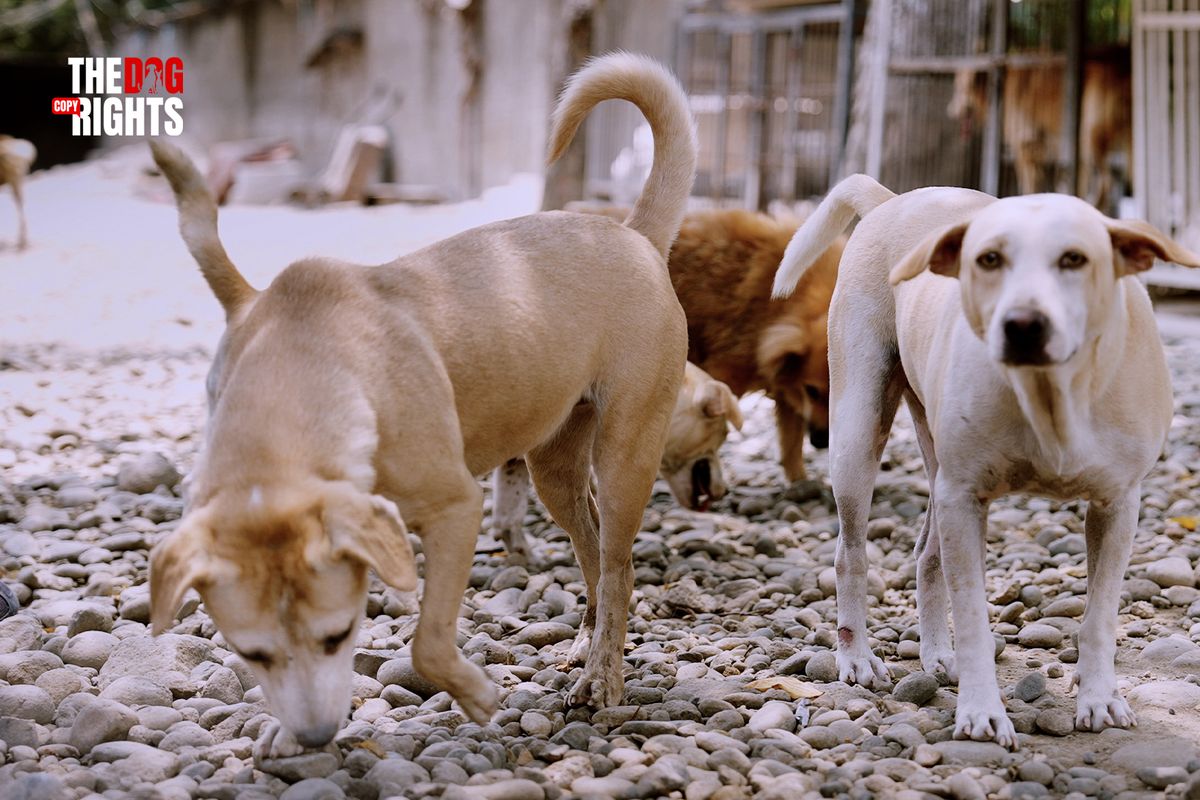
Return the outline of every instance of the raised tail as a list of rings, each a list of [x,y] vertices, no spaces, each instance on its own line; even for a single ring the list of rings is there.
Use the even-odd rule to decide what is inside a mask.
[[[813,213],[805,221],[789,242],[775,277],[772,296],[778,298],[789,296],[806,271],[846,229],[856,216],[860,218],[896,195],[866,174],[854,174],[839,182],[828,194]]]
[[[219,238],[217,226],[217,207],[202,178],[189,158],[176,146],[165,142],[152,140],[150,144],[154,159],[170,184],[175,195],[179,212],[179,224],[181,236],[229,319],[257,295],[257,291],[247,282],[229,258]]]
[[[585,117],[596,104],[609,99],[624,99],[636,105],[649,122],[654,137],[655,153],[651,170],[641,194],[624,224],[645,236],[666,258],[680,227],[696,170],[697,146],[694,124],[685,92],[672,74],[659,63],[647,57],[623,52],[614,52],[591,60],[568,80],[552,118],[549,162],[553,163],[566,149]]]

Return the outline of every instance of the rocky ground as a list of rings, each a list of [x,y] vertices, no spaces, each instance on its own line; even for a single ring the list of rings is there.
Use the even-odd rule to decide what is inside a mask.
[[[1016,754],[992,744],[951,740],[956,690],[919,671],[913,549],[928,491],[911,428],[902,417],[886,453],[870,526],[872,644],[894,671],[891,690],[870,691],[836,682],[833,556],[837,526],[821,454],[814,456],[813,482],[785,488],[775,458],[769,401],[746,398],[748,425],[724,449],[733,493],[708,514],[680,511],[660,486],[635,547],[638,583],[630,623],[624,705],[593,713],[563,707],[578,670],[562,664],[581,617],[583,584],[565,535],[531,507],[537,567],[508,566],[498,543],[481,535],[459,629],[459,644],[504,688],[500,714],[485,728],[466,721],[449,700],[414,673],[407,651],[417,600],[374,584],[359,635],[353,717],[329,751],[275,761],[255,760],[251,745],[268,719],[260,690],[194,600],[171,635],[149,637],[146,574],[148,548],[175,526],[181,511],[179,478],[194,462],[202,427],[207,324],[175,323],[173,339],[133,324],[124,344],[31,335],[34,308],[49,316],[55,299],[42,293],[15,310],[16,326],[0,328],[0,565],[23,610],[0,625],[0,798],[40,798],[425,798],[684,797],[688,800],[815,797],[1200,797],[1200,507],[1200,369],[1193,339],[1167,334],[1178,409],[1167,454],[1143,488],[1143,514],[1121,603],[1118,672],[1141,726],[1095,734],[1074,732],[1071,684],[1086,586],[1081,505],[1012,498],[992,508],[987,573],[1001,687],[1022,743]],[[87,290],[26,274],[34,261],[0,256],[0,282],[44,280],[85,309]],[[163,280],[147,308],[206,308],[211,298],[171,294]],[[90,248],[85,257],[117,269],[122,252],[116,246]],[[166,269],[188,270],[182,252],[171,249]],[[63,264],[76,269],[76,256],[46,245]]]

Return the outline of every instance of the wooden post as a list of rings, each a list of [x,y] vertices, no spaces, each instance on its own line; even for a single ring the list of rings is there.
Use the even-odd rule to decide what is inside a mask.
[[[1009,0],[992,0],[992,35],[990,45],[992,65],[989,71],[988,111],[983,142],[981,187],[984,192],[995,196],[999,194],[1003,140],[1003,87],[1005,76],[1005,57],[1007,53],[1008,25],[1008,10]]]
[[[764,175],[764,139],[767,129],[766,120],[767,116],[766,79],[767,57],[766,33],[760,29],[752,33],[751,85],[750,90],[752,106],[749,123],[746,179],[744,189],[744,207],[749,210],[761,210],[762,206]]]
[[[596,8],[603,0],[567,0],[563,4],[563,32],[558,41],[565,41],[565,47],[556,52],[553,76],[552,97],[556,97],[566,78],[579,69],[592,52],[593,30]],[[581,126],[567,150],[559,160],[548,168],[545,178],[541,210],[545,211],[562,209],[568,202],[586,199],[587,161],[587,123]]]
[[[836,158],[832,164],[829,179],[830,187],[836,182],[844,167],[850,122],[852,98],[853,75],[855,59],[855,38],[854,34],[859,10],[863,0],[842,0],[843,16],[839,30],[838,59],[834,104],[834,117],[837,152]],[[788,131],[793,130],[794,126],[789,125]]]
[[[1066,186],[1069,193],[1079,194],[1079,163],[1080,111],[1081,107],[1087,0],[1078,0],[1067,4],[1068,22],[1066,45],[1066,64],[1064,68],[1063,119],[1063,133],[1060,145],[1060,160],[1066,169],[1065,180],[1061,181]]]
[[[874,0],[873,13],[879,14],[878,39],[875,44],[877,52],[872,55],[871,103],[869,109],[869,127],[866,158],[866,173],[877,180],[881,178],[883,154],[883,145],[887,97],[887,87],[891,52],[892,6],[891,0]]]

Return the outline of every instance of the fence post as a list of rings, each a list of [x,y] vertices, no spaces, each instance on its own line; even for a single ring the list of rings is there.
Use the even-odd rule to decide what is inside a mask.
[[[829,185],[833,186],[841,175],[845,161],[851,111],[853,76],[855,57],[855,27],[862,0],[842,0],[843,16],[839,30],[837,81],[835,92],[834,120],[836,128],[837,156],[831,166]]]
[[[989,72],[988,113],[983,140],[981,188],[985,192],[995,196],[999,195],[1002,152],[1003,112],[1003,88],[1005,79],[1008,32],[1008,0],[992,0],[992,33],[990,47],[992,62]]]
[[[1059,181],[1069,187],[1066,191],[1071,194],[1079,194],[1079,158],[1080,118],[1083,72],[1086,14],[1086,0],[1068,3],[1068,25],[1066,43],[1066,62],[1064,80],[1063,136],[1060,142],[1060,159],[1066,168],[1065,181]]]

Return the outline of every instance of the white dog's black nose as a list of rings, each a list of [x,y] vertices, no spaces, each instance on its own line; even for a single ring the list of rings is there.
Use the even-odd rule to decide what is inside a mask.
[[[1035,309],[1013,309],[1006,313],[1003,322],[1005,340],[1004,361],[1011,364],[1022,365],[1033,365],[1046,363],[1048,359],[1045,349],[1050,333],[1050,322],[1044,313]]]
[[[298,743],[308,748],[319,748],[331,741],[338,731],[338,723],[329,723],[295,732],[295,737]]]

